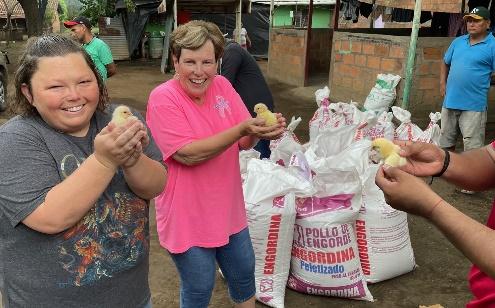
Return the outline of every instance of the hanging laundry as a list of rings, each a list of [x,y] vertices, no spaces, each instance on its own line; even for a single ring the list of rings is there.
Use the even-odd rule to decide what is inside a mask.
[[[343,0],[342,3],[341,10],[343,11],[343,15],[346,20],[352,20],[353,22],[357,22],[358,18],[358,13],[359,9],[358,4],[358,0]]]
[[[446,36],[448,35],[449,23],[450,14],[449,13],[439,12],[435,12],[433,15],[431,26],[432,36]]]
[[[463,14],[457,13],[451,13],[449,19],[448,36],[450,37],[454,37],[465,34],[466,30],[465,25],[463,18]]]
[[[422,11],[421,14],[420,19],[420,23],[424,23],[432,19],[432,13],[428,11]]]
[[[410,22],[413,20],[414,12],[413,10],[406,9],[394,8],[392,14],[392,21],[399,22]]]
[[[470,11],[476,7],[481,6],[488,8],[490,4],[490,0],[469,0],[468,4],[469,10]]]
[[[373,5],[371,4],[366,3],[362,2],[359,2],[359,10],[361,15],[366,18],[369,18],[373,10]]]
[[[382,18],[382,15],[380,15],[374,22],[374,28],[384,28],[385,25]]]

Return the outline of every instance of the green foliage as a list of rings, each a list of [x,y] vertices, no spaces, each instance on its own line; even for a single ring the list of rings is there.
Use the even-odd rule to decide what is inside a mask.
[[[135,11],[136,6],[133,0],[124,0],[125,5],[126,3],[127,9],[128,11],[133,12]]]
[[[59,0],[60,16],[60,20],[64,21],[69,19],[68,16],[68,8],[65,0]]]
[[[110,17],[114,17],[116,13],[115,6],[116,0],[79,0],[82,5],[81,11],[81,15],[85,16],[90,19],[93,24],[96,24],[99,17],[102,16]],[[133,0],[124,0],[128,10],[134,12],[136,7]]]
[[[43,28],[49,28],[51,27],[53,22],[54,14],[52,11],[45,11],[43,23]]]

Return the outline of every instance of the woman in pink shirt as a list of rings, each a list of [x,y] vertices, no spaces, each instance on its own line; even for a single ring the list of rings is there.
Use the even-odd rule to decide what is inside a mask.
[[[285,120],[278,114],[279,121],[277,125],[266,127],[263,120],[253,119],[228,80],[216,74],[218,61],[223,53],[224,39],[222,33],[215,24],[196,20],[180,26],[171,35],[171,47],[176,76],[153,90],[149,98],[147,113],[147,121],[153,136],[162,152],[169,171],[168,183],[165,190],[156,200],[157,223],[160,244],[169,251],[179,271],[181,283],[180,301],[183,308],[194,307],[207,307],[213,290],[217,261],[226,279],[231,297],[238,307],[254,307],[254,255],[247,227],[239,166],[239,151],[253,147],[259,138],[270,139],[278,138],[284,132]]]
[[[470,287],[474,297],[465,307],[470,308],[476,308],[495,307],[495,210],[493,206],[486,226],[465,215],[442,199],[421,179],[414,176],[427,176],[440,177],[462,188],[476,191],[489,189],[495,187],[495,142],[482,148],[472,150],[459,154],[441,149],[433,144],[404,142],[402,146],[401,154],[408,159],[408,164],[401,169],[384,166],[377,174],[376,183],[383,191],[389,204],[400,210],[424,217],[432,222],[473,264],[469,276]]]

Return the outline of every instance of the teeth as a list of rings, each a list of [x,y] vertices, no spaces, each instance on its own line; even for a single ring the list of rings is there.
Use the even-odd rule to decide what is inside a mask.
[[[192,83],[199,84],[203,83],[205,80],[206,79],[202,79],[200,80],[191,80]]]
[[[83,106],[84,105],[78,105],[80,106],[69,107],[71,108],[67,108],[63,109],[66,110],[70,112],[76,112],[81,110]]]

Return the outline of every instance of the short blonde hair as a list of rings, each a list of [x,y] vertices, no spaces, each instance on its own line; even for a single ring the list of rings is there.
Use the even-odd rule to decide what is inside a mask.
[[[223,54],[225,40],[223,34],[216,24],[200,20],[194,20],[180,26],[172,32],[170,39],[170,47],[173,55],[179,60],[182,49],[196,50],[202,47],[207,41],[211,41],[213,43],[215,54],[215,60],[218,61]]]

